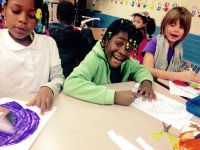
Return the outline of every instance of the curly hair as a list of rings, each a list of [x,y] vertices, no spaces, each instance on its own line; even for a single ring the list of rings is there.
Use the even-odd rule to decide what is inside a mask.
[[[102,39],[102,43],[106,44],[105,43],[105,41],[109,41],[112,37],[120,32],[126,32],[128,35],[128,39],[132,39],[132,41],[136,41],[136,45],[138,48],[138,46],[141,42],[143,38],[142,32],[139,30],[138,30],[133,26],[131,21],[126,19],[125,19],[122,18],[118,19],[111,23],[110,25],[107,29]],[[111,33],[113,34],[110,34]]]

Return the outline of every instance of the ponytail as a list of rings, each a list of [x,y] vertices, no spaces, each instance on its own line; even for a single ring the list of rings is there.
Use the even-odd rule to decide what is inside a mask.
[[[147,21],[146,30],[147,34],[149,35],[149,39],[151,39],[153,34],[154,34],[155,30],[156,30],[156,26],[155,21],[153,18],[148,17]]]
[[[49,30],[48,32],[49,22],[49,13],[48,6],[49,2],[48,1],[44,1],[44,2],[41,7],[42,15],[40,19],[38,21],[38,31],[36,32],[41,33],[47,33],[45,34],[49,36]]]
[[[48,2],[44,2],[42,8],[42,18],[41,22],[43,26],[43,34],[45,32],[48,37],[49,35],[49,30],[48,32],[49,24],[49,13],[48,6]]]

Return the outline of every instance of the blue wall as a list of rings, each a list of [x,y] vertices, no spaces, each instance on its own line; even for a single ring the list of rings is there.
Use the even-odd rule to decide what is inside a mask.
[[[195,65],[200,65],[200,36],[198,35],[193,34],[189,33],[187,37],[184,41],[183,44],[183,48],[184,52],[183,57],[184,60],[188,60]],[[93,27],[106,28],[116,19],[118,18],[118,17],[106,15],[107,14],[98,13],[98,12],[92,15],[94,16],[91,17],[98,17],[102,19],[99,21],[94,21],[93,23]],[[159,26],[158,28],[157,26],[154,36],[158,34],[160,30]]]

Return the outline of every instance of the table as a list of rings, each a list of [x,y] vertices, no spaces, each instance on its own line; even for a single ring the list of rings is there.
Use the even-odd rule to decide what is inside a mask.
[[[106,28],[91,28],[91,29],[93,33],[94,38],[95,40],[99,40],[102,39],[103,36],[106,30]]]
[[[157,78],[156,81],[157,83],[168,89],[169,89],[169,80],[161,79],[162,78]]]
[[[154,131],[159,131],[163,130],[162,123],[155,118],[137,109],[132,106],[127,107],[118,105],[100,105],[82,101],[65,95],[61,93],[55,99],[54,105],[57,106],[57,110],[37,138],[30,149],[31,150],[45,150],[43,149],[52,150],[119,150],[118,146],[107,136],[107,131],[112,130],[124,137],[136,146],[142,149],[135,139],[140,136],[150,145],[156,150],[162,149],[163,150],[171,150],[168,139],[164,136],[158,141],[154,141],[150,138],[150,134]],[[170,95],[167,89],[155,83],[153,86],[154,89],[160,93],[183,103],[187,102],[182,98],[174,95]],[[131,90],[134,86],[134,82],[125,82],[124,83],[112,84],[106,86],[114,89],[118,90]],[[14,97],[24,100],[30,100],[36,95],[32,94],[30,95]],[[174,135],[178,135],[179,131],[174,128],[170,128],[170,132]],[[192,121],[200,123],[200,119],[196,117],[192,117]]]

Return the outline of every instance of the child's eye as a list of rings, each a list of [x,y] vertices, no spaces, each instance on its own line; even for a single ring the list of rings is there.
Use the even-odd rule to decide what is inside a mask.
[[[183,29],[183,26],[180,26],[181,29]]]
[[[11,11],[15,14],[19,14],[20,12],[21,11],[13,10]]]
[[[30,11],[29,14],[29,18],[34,19],[36,19],[36,11]]]
[[[120,43],[116,43],[118,47],[121,47],[123,45]]]
[[[29,15],[29,18],[34,19],[36,19],[35,15]]]

